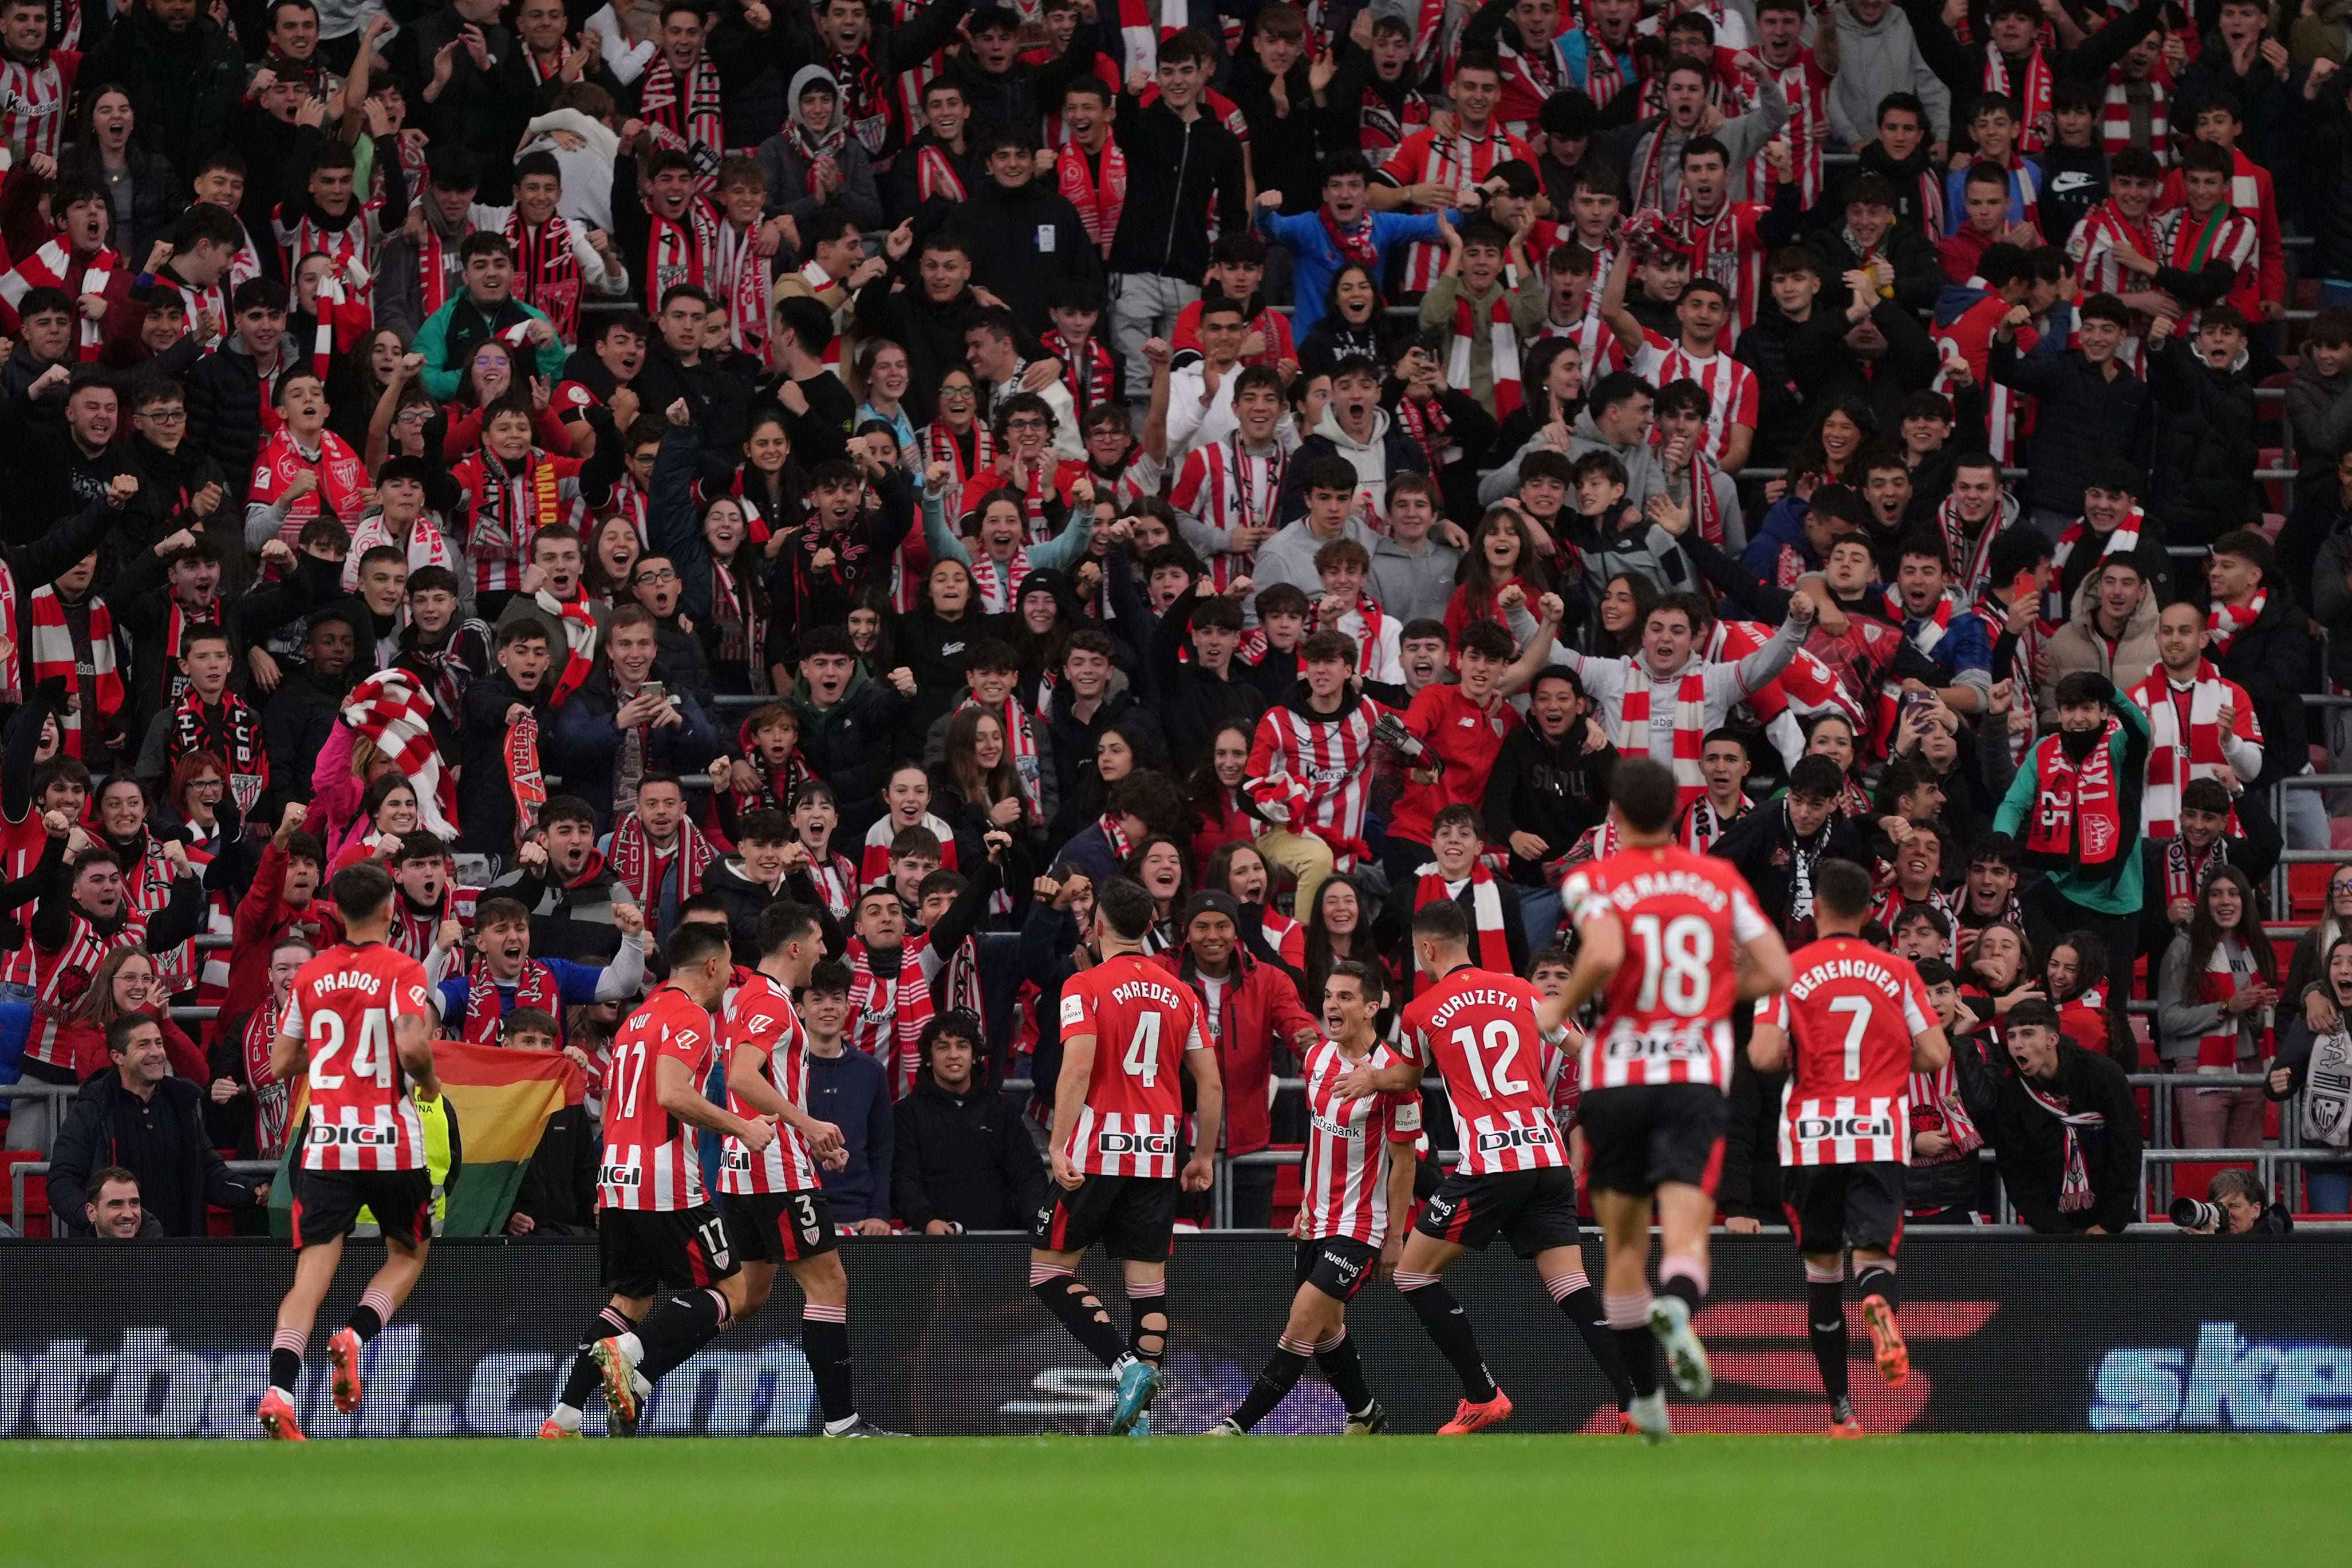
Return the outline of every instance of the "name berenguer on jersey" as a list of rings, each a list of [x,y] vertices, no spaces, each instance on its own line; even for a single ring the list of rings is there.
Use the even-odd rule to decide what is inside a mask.
[[[1828,960],[1813,965],[1798,977],[1790,988],[1789,996],[1797,1000],[1806,999],[1819,986],[1832,980],[1847,978],[1864,981],[1880,989],[1891,999],[1900,1000],[1902,989],[1891,971],[1880,964],[1863,959],[1847,957]]]

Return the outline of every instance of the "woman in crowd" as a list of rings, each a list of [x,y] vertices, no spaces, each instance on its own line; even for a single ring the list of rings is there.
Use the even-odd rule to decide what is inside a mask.
[[[1353,260],[1339,267],[1327,288],[1325,311],[1298,347],[1298,361],[1305,373],[1328,375],[1343,359],[1367,357],[1384,367],[1389,363],[1387,346],[1393,335],[1388,329],[1383,312],[1385,303],[1371,269]]]
[[[156,1019],[163,1031],[165,1048],[173,1074],[201,1082],[206,1080],[205,1056],[170,1016],[166,997],[153,960],[142,946],[128,944],[110,951],[90,977],[89,988],[61,1029],[60,1046],[70,1052],[76,1076],[81,1080],[108,1070],[111,1062],[105,1040],[108,1028],[122,1016],[137,1014]]]
[[[2339,936],[2327,946],[2321,983],[2334,1007],[2336,1022],[2316,1031],[2298,1015],[2290,1012],[2277,1057],[2271,1067],[2266,1090],[2269,1099],[2288,1101],[2281,1115],[2294,1119],[2301,1142],[2307,1146],[2340,1151],[2352,1147],[2352,1031],[2344,1021],[2352,1018],[2352,936]],[[2352,1158],[2305,1165],[2305,1208],[2313,1212],[2339,1215],[2352,1213]]]
[[[1448,603],[1444,618],[1450,636],[1456,638],[1474,618],[1507,623],[1496,599],[1507,585],[1521,588],[1528,605],[1535,605],[1550,586],[1539,547],[1531,538],[1528,524],[1516,508],[1497,506],[1487,510],[1474,531],[1460,570],[1460,583]]]
[[[1962,972],[1963,1003],[1982,1020],[1991,1022],[1998,1030],[1998,1020],[2018,1003],[2030,998],[2047,999],[2033,978],[2034,967],[2031,945],[2022,928],[2002,920],[1988,925],[1979,932],[1969,968]]]
[[[1245,810],[1243,789],[1253,731],[1235,722],[1223,726],[1213,736],[1209,753],[1195,768],[1189,798],[1193,819],[1192,851],[1195,863],[1206,866],[1224,844],[1248,841],[1257,836],[1264,823]],[[1213,878],[1206,878],[1205,885],[1219,885]]]
[[[2270,1012],[2279,999],[2274,955],[2259,925],[2252,883],[2240,868],[2223,865],[2212,873],[2187,928],[2177,936],[2163,958],[2156,990],[2160,1051],[2172,1072],[2206,1075],[2253,1072],[2260,1065]],[[2176,1090],[2179,1145],[2185,1148],[2252,1147],[2263,1142],[2263,1093],[2259,1085]]]
[[[958,864],[977,864],[986,856],[982,840],[990,831],[1003,831],[1025,838],[1036,824],[1021,787],[1020,776],[1008,752],[1000,717],[973,706],[956,711],[948,727],[944,759],[931,768],[931,810],[955,829]]]
[[[2043,967],[2043,988],[2047,998],[2059,1009],[2062,1031],[2085,1050],[2117,1056],[2119,1060],[2137,1055],[2128,1042],[2113,1042],[2109,1037],[2105,948],[2095,935],[2079,931],[2068,933],[2053,944]],[[2132,1061],[2126,1060],[2126,1071],[2134,1069]]]
[[[1153,900],[1155,920],[1142,945],[1146,953],[1167,951],[1181,946],[1185,939],[1180,925],[1183,904],[1191,891],[1181,847],[1174,838],[1156,833],[1140,842],[1121,867],[1123,873],[1138,881]]]
[[[1295,972],[1304,974],[1306,960],[1306,927],[1272,907],[1269,896],[1272,890],[1271,868],[1254,844],[1244,840],[1222,842],[1204,863],[1202,887],[1229,893],[1243,912],[1243,940],[1259,956],[1275,959]]]

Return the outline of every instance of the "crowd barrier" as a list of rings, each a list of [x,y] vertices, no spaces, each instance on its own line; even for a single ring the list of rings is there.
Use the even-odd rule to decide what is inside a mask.
[[[1866,1428],[1892,1431],[2340,1430],[2352,1426],[2352,1332],[2327,1304],[2352,1293],[2352,1239],[2127,1237],[2098,1240],[1914,1230],[1901,1255],[1911,1379],[1891,1390],[1872,1371],[1867,1336],[1854,1323],[1853,1388]],[[251,1437],[276,1307],[292,1266],[282,1244],[234,1242],[0,1244],[0,1436],[50,1438]],[[1012,1237],[845,1241],[861,1411],[890,1428],[941,1437],[1104,1431],[1112,1384],[1037,1304],[1026,1286],[1027,1248]],[[355,1420],[333,1414],[320,1364],[307,1367],[299,1402],[311,1437],[529,1436],[547,1410],[580,1327],[600,1301],[594,1242],[483,1240],[436,1245],[419,1289],[369,1352],[366,1407]],[[1711,1295],[1697,1322],[1714,1356],[1714,1400],[1675,1410],[1683,1431],[1818,1432],[1826,1420],[1807,1343],[1802,1269],[1785,1238],[1717,1238]],[[1155,1430],[1171,1436],[1202,1432],[1241,1398],[1280,1328],[1293,1291],[1294,1243],[1278,1236],[1180,1236],[1170,1270],[1171,1386],[1155,1409]],[[1614,1431],[1608,1385],[1528,1264],[1501,1249],[1468,1258],[1448,1277],[1516,1408],[1513,1431]],[[776,1300],[660,1385],[643,1425],[655,1435],[795,1436],[809,1433],[815,1413],[793,1290],[781,1280]],[[1459,1385],[1390,1284],[1372,1282],[1349,1308],[1349,1327],[1395,1430],[1428,1432],[1452,1414]],[[1261,1431],[1335,1432],[1342,1414],[1312,1375]],[[381,1249],[354,1241],[312,1341],[343,1320]],[[1082,1271],[1127,1322],[1114,1270],[1091,1258]],[[1599,1269],[1598,1236],[1587,1236],[1588,1266]]]

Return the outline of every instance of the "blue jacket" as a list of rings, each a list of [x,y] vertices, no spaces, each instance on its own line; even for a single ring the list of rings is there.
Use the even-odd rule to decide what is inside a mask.
[[[1803,534],[1802,523],[1811,509],[1808,502],[1792,492],[1785,496],[1768,511],[1756,535],[1749,540],[1740,558],[1742,567],[1767,584],[1777,584],[1777,565],[1782,547],[1795,549],[1808,570],[1819,570],[1822,565]]]
[[[2025,221],[2028,214],[2028,196],[2030,193],[2037,204],[2042,184],[2041,170],[2032,160],[2021,160],[2018,167],[2009,171],[2009,200],[2007,221],[2012,225]],[[1954,215],[1955,224],[1964,221],[1966,183],[1971,164],[1950,172],[1947,176],[1946,212]]]
[[[888,1216],[895,1123],[887,1072],[881,1061],[852,1046],[831,1057],[808,1052],[808,1113],[839,1126],[849,1158],[841,1171],[820,1167],[821,1184],[831,1203],[836,1224]]]
[[[1331,281],[1345,261],[1325,227],[1319,210],[1285,215],[1260,208],[1256,217],[1266,237],[1287,247],[1293,255],[1293,340],[1302,340],[1321,317]],[[1370,214],[1372,246],[1381,265],[1374,267],[1376,276],[1383,271],[1390,248],[1401,243],[1438,240],[1437,215],[1376,212]],[[1463,214],[1454,210],[1444,214],[1449,223],[1459,225]]]
[[[1972,671],[1990,673],[1991,649],[1984,622],[1963,606],[1957,606],[1942,636],[1927,656],[1941,670],[1954,676]],[[1914,639],[1928,618],[1906,614],[1900,596],[1890,590],[1884,596],[1885,617],[1900,627],[1906,640]]]

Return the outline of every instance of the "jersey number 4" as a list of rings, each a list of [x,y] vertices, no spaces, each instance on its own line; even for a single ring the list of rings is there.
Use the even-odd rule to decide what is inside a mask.
[[[1144,1012],[1139,1016],[1136,1032],[1121,1060],[1122,1069],[1147,1089],[1154,1086],[1160,1069],[1160,1055],[1161,1027],[1161,1015],[1157,1012]]]
[[[1512,1076],[1511,1069],[1520,1049],[1520,1036],[1515,1025],[1504,1019],[1488,1021],[1484,1030],[1484,1049],[1493,1056],[1491,1069],[1480,1057],[1481,1043],[1467,1026],[1455,1030],[1451,1038],[1463,1054],[1475,1084],[1482,1099],[1491,1101],[1527,1091],[1528,1081]]]
[[[387,1090],[392,1085],[394,1057],[388,1015],[383,1009],[372,1009],[362,1013],[358,1038],[349,1061],[349,1075]],[[311,1013],[307,1032],[310,1048],[309,1082],[312,1090],[333,1090],[345,1085],[347,1074],[331,1070],[330,1061],[347,1043],[344,1019],[337,1013],[322,1010]]]
[[[1655,915],[1640,915],[1631,921],[1632,933],[1643,948],[1643,977],[1635,1007],[1645,1012],[1664,1003],[1667,1010],[1682,1018],[1704,1014],[1710,1000],[1714,934],[1707,921],[1691,915],[1663,921]]]

